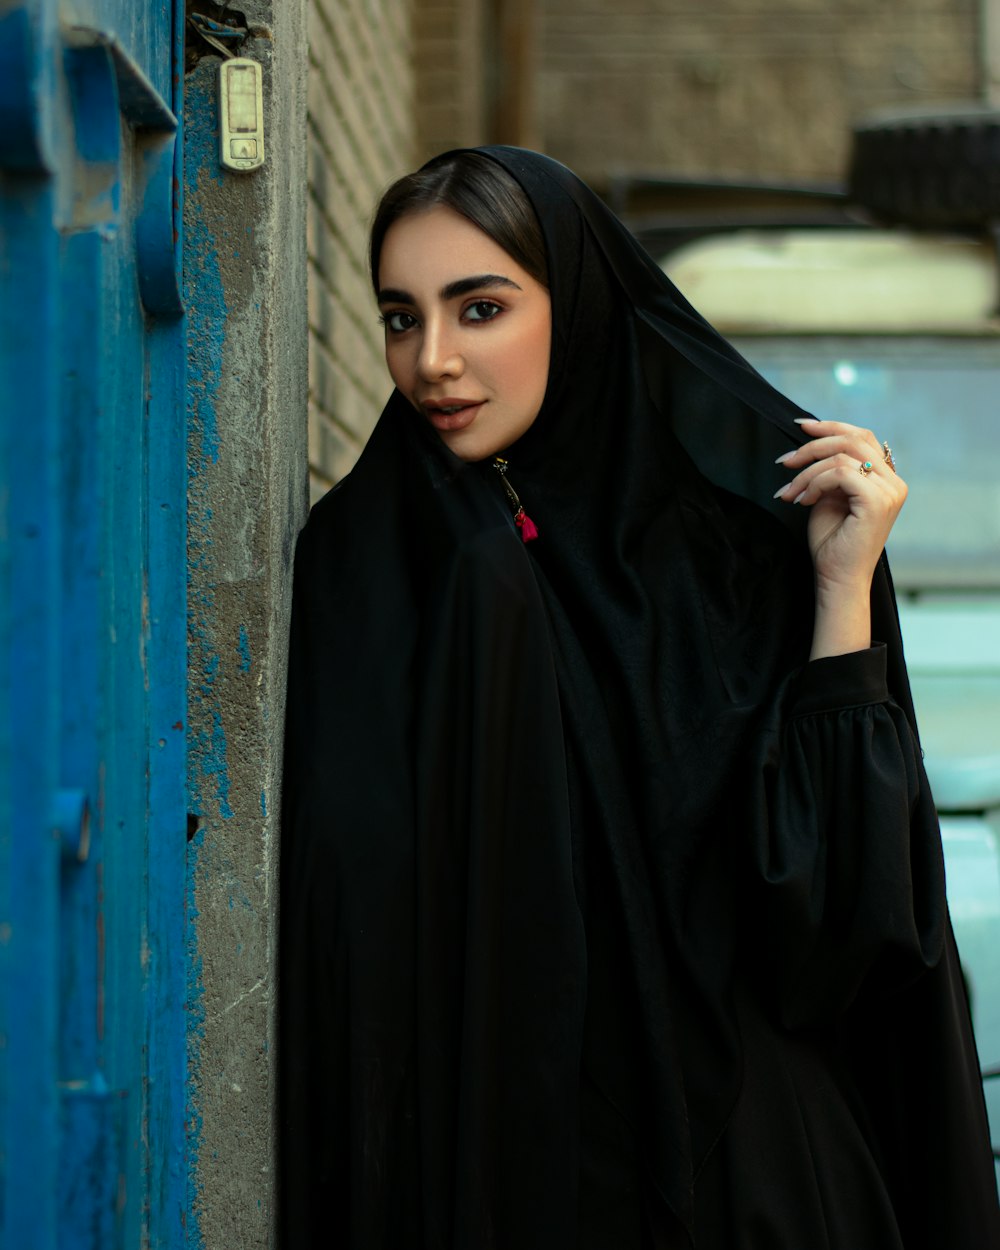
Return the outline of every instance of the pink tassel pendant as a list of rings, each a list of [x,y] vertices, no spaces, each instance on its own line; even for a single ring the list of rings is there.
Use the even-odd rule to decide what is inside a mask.
[[[525,513],[522,506],[515,516],[515,523],[520,530],[522,539],[525,543],[535,540],[538,536],[538,531],[537,527],[530,517]]]
[[[524,544],[538,538],[539,532],[536,525],[526,513],[516,493],[507,478],[508,461],[500,457],[495,457],[494,466],[499,475],[509,502],[514,510],[514,522],[520,533]]]

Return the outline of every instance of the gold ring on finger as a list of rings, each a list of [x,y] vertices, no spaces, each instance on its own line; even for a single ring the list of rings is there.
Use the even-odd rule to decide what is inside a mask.
[[[897,471],[891,448],[887,442],[883,441],[882,445],[883,451],[883,460],[894,473]]]
[[[874,466],[871,461],[866,460],[861,462],[859,471],[862,476],[866,477],[870,475]]]

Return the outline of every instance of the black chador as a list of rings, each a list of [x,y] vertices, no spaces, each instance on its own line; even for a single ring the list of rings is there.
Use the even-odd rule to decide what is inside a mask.
[[[290,674],[281,917],[282,1218],[285,1250],[646,1250],[997,1250],[1000,1228],[977,1064],[945,900],[940,834],[920,755],[887,564],[875,570],[872,649],[808,663],[815,597],[800,508],[772,512],[776,456],[801,440],[796,407],[770,387],[690,306],[593,194],[557,162],[513,148],[483,149],[524,188],[543,226],[554,322],[549,387],[536,423],[504,453],[506,472],[456,459],[395,392],[355,470],[315,508],[298,546]],[[537,527],[537,540],[523,543],[505,483]]]

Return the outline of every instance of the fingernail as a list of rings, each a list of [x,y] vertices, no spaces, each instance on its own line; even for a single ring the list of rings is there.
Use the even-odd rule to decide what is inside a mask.
[[[786,483],[776,491],[772,497],[773,499],[777,499],[782,497],[787,491],[790,484]]]
[[[807,417],[805,418],[795,418],[793,423],[800,424],[811,423],[815,422],[818,423],[819,419],[812,417]]]
[[[793,501],[793,504],[798,504],[804,497],[806,491],[802,491]]]
[[[796,449],[792,449],[777,457],[774,463],[777,464],[782,464],[784,463],[796,454]]]

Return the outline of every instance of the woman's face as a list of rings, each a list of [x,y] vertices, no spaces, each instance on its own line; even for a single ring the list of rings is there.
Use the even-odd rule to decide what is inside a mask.
[[[385,325],[386,360],[393,382],[450,449],[464,461],[477,461],[500,453],[528,430],[539,412],[547,385],[551,332],[550,294],[481,229],[450,208],[438,206],[399,218],[385,234],[379,262],[379,305]]]

